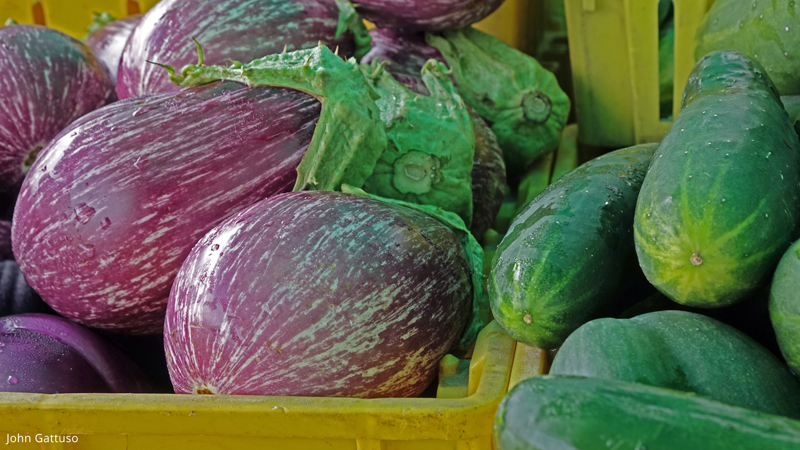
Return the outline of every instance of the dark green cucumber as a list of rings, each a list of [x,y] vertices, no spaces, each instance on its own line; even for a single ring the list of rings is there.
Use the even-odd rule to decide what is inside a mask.
[[[647,144],[615,151],[590,161],[558,179],[528,204],[513,221],[495,256],[488,285],[492,310],[497,321],[510,336],[528,345],[543,348],[553,348],[561,344],[571,332],[587,321],[598,317],[624,280],[625,271],[634,260],[632,233],[633,215],[639,189],[657,144]]]
[[[500,404],[495,418],[494,431],[495,449],[500,450],[551,450],[555,449],[606,450],[695,450],[787,450],[800,448],[800,422],[787,418],[742,408],[680,392],[638,384],[609,380],[574,377],[538,376],[521,382],[506,395]]]
[[[574,332],[562,345],[553,361],[549,374],[579,376],[633,382],[694,393],[707,398],[772,414],[800,418],[800,383],[776,356],[743,333],[723,323],[702,315],[683,311],[660,311],[626,319],[600,319],[589,322]]]
[[[699,58],[713,51],[720,50],[734,50],[739,51],[756,60],[763,66],[781,94],[786,95],[800,94],[800,3],[796,0],[715,0],[704,18],[696,34],[695,58]]]
[[[778,265],[773,278],[770,292],[769,307],[770,317],[781,352],[789,365],[796,373],[800,373],[800,241],[796,241],[785,253]]]
[[[700,307],[721,307],[741,301],[767,279],[790,242],[800,214],[800,177],[798,163],[800,143],[772,83],[760,65],[738,52],[721,51],[709,54],[696,64],[684,92],[682,110],[660,144],[642,188],[636,210],[635,227],[636,249],[641,266],[649,281],[668,297],[680,303]]]

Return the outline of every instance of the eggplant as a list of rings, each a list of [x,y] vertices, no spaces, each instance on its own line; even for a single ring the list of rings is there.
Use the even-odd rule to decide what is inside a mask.
[[[486,123],[474,110],[470,108],[470,114],[475,135],[475,155],[472,173],[473,218],[470,231],[478,240],[482,240],[485,233],[493,226],[508,189],[505,164],[503,160],[503,154],[494,134]]]
[[[93,23],[89,29],[89,33],[84,41],[87,46],[91,48],[96,57],[108,68],[113,82],[116,86],[119,65],[124,47],[134,28],[143,19],[141,14],[132,15],[121,19],[116,20],[108,13],[94,14]]]
[[[129,358],[103,339],[87,329],[58,316],[39,314],[22,314],[12,316],[0,317],[0,392],[67,393],[88,392],[142,393],[151,391],[150,383],[135,364]]]
[[[364,56],[364,46],[369,44],[369,35],[350,4],[339,0],[162,0],[146,13],[129,38],[122,55],[116,89],[120,99],[158,92],[174,92],[178,90],[158,66],[147,62],[182,66],[193,62],[195,57],[193,38],[204,46],[210,64],[225,64],[233,60],[246,62],[286,50],[290,51],[315,47],[320,42],[334,48],[339,46],[339,53],[345,56]]]
[[[39,313],[54,314],[54,312],[27,283],[16,262],[12,260],[0,261],[0,317],[4,316],[27,313]]]
[[[27,280],[52,308],[68,318],[90,326],[124,332],[147,334],[161,331],[171,281],[193,244],[225,217],[268,196],[291,190],[296,180],[296,170],[312,138],[320,110],[320,102],[301,92],[276,88],[250,88],[234,82],[220,82],[182,91],[122,100],[82,117],[44,149],[23,186],[15,211],[12,233],[14,253]]]
[[[374,23],[378,28],[397,29],[408,31],[437,31],[467,27],[483,19],[492,13],[502,4],[504,0],[357,0],[358,12],[367,20]]]
[[[193,86],[222,79],[242,82],[250,86],[273,85],[297,88],[316,96],[325,95],[323,114],[327,121],[334,117],[350,118],[350,129],[356,123],[368,132],[345,133],[341,140],[340,126],[325,126],[327,136],[320,136],[318,151],[324,151],[331,163],[317,158],[305,158],[310,161],[316,161],[317,173],[313,180],[305,174],[305,167],[298,168],[306,184],[299,180],[295,188],[339,190],[341,184],[328,184],[321,179],[320,170],[339,172],[344,166],[336,159],[346,155],[347,167],[343,173],[352,175],[348,185],[360,187],[373,194],[409,202],[432,205],[457,214],[468,224],[472,221],[472,200],[470,173],[472,169],[475,149],[474,134],[466,106],[445,73],[447,68],[433,60],[421,69],[422,84],[430,94],[422,96],[406,88],[392,78],[380,64],[358,66],[353,59],[344,62],[326,47],[320,45],[316,49],[265,57],[244,65],[236,63],[232,67],[196,65],[185,66],[179,75],[173,73],[171,80],[182,87]],[[359,70],[363,73],[363,78],[345,76]],[[348,87],[330,81],[337,77],[346,82]],[[378,109],[378,113],[365,108],[369,104]],[[352,157],[357,153],[365,156],[360,159]],[[354,152],[347,148],[361,148]],[[291,76],[284,76],[285,69]]]
[[[344,183],[362,186],[387,143],[374,93],[354,62],[346,62],[325,47],[299,51],[262,58],[252,65],[227,67],[201,66],[182,71],[188,85],[199,84],[175,94],[163,93],[115,102],[80,119],[47,146],[24,183],[15,209],[12,236],[13,251],[27,280],[51,307],[66,317],[89,326],[135,334],[148,334],[162,331],[166,303],[175,274],[197,240],[230,215],[262,199],[292,189],[337,189]],[[249,87],[234,81],[214,82],[220,75],[232,74],[251,85],[247,77],[256,77],[270,85]],[[291,87],[307,90],[310,96]]]
[[[11,259],[14,259],[13,254],[11,242],[11,227],[12,223],[9,221],[0,220],[0,261]]]
[[[363,397],[407,397],[419,395],[435,377],[439,360],[456,345],[467,321],[475,289],[480,289],[480,264],[475,266],[460,234],[440,220],[417,209],[367,197],[336,192],[315,191],[282,194],[262,201],[229,218],[200,240],[185,261],[171,290],[164,335],[168,366],[175,393]]]
[[[388,69],[400,81],[412,86],[419,85],[413,76],[422,60],[430,58],[445,62],[452,70],[452,76],[464,101],[478,112],[490,126],[502,149],[509,178],[517,178],[539,158],[557,148],[562,130],[566,124],[570,106],[569,98],[558,85],[555,76],[544,68],[533,58],[476,29],[466,28],[461,30],[447,31],[439,33],[408,33],[386,30],[371,30],[374,47],[362,60],[363,64],[377,61],[389,61]]]
[[[41,149],[63,129],[77,118],[110,102],[115,99],[113,85],[107,69],[95,58],[90,49],[81,43],[55,30],[39,26],[11,25],[0,28],[0,114],[0,215],[13,202],[19,187]]]

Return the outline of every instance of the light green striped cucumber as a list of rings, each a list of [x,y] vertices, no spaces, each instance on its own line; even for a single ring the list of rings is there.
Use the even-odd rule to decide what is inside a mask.
[[[800,143],[774,86],[760,65],[739,52],[719,51],[707,55],[695,65],[684,93],[681,111],[660,145],[642,187],[635,215],[635,242],[640,265],[649,281],[663,293],[678,303],[700,307],[722,307],[742,300],[769,277],[780,257],[789,245],[800,214],[800,178],[798,162]]]

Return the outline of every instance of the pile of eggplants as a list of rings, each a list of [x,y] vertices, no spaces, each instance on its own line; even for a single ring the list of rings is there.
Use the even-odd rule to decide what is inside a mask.
[[[122,386],[82,347],[95,348],[84,326],[118,334],[164,336],[166,363],[176,393],[392,397],[417,396],[435,379],[439,360],[447,353],[466,355],[486,320],[482,249],[477,240],[491,227],[507,189],[505,172],[518,170],[552,148],[552,135],[559,133],[570,105],[537,62],[465,28],[499,8],[502,0],[436,2],[412,8],[407,1],[287,0],[163,0],[142,16],[118,20],[100,14],[83,44],[65,37],[56,45],[52,29],[15,25],[0,29],[0,72],[0,89],[17,89],[18,104],[45,104],[35,93],[56,86],[76,97],[72,116],[60,111],[48,134],[31,137],[18,127],[0,138],[0,169],[14,174],[0,192],[0,240],[0,258],[14,258],[3,265],[8,321],[0,323],[0,337],[20,348],[9,359],[39,352],[10,390],[37,392],[137,392],[149,389],[139,371]],[[47,51],[84,55],[78,68],[55,79],[46,67]],[[0,110],[0,121],[54,121],[33,109],[24,119],[18,109]],[[83,381],[56,382],[45,366],[69,367]],[[498,72],[501,86],[481,84],[469,76],[478,69]],[[7,50],[33,43],[48,36],[24,61]],[[371,39],[358,13],[385,29],[373,31],[375,49],[366,57]],[[40,329],[64,329],[79,338],[68,342]],[[19,65],[31,67],[30,87],[16,79]],[[527,140],[516,146],[507,144],[516,135]],[[28,40],[9,47],[18,34]],[[51,313],[24,318],[31,311]]]

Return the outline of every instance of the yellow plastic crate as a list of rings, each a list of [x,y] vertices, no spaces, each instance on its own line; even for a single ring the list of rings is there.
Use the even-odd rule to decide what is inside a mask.
[[[45,394],[0,393],[0,437],[3,441],[20,436],[23,442],[12,447],[20,449],[162,450],[273,449],[312,450],[323,449],[372,450],[479,450],[492,448],[492,428],[496,407],[510,385],[546,371],[546,352],[517,343],[492,322],[480,335],[470,362],[466,398],[365,399],[245,396],[208,396],[165,394]],[[78,442],[53,444],[36,442],[37,434],[40,440],[45,436],[55,435],[76,437]]]
[[[657,0],[565,0],[569,44],[575,95],[575,104],[579,129],[579,141],[584,144],[608,147],[622,147],[642,143],[660,141],[671,123],[660,120],[659,116]],[[695,34],[705,14],[713,4],[713,0],[673,0],[675,16],[675,69],[673,97],[673,116],[677,115],[683,90],[694,63]]]

